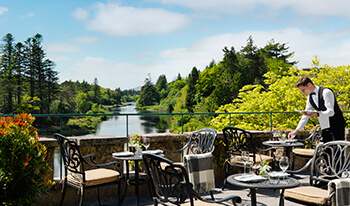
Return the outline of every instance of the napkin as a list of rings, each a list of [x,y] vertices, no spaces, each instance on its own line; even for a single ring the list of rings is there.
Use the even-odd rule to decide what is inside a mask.
[[[254,182],[259,181],[266,180],[266,178],[262,176],[258,175],[241,175],[243,176],[238,176],[234,177],[236,180],[244,182]]]
[[[129,151],[124,151],[126,152],[120,152],[112,153],[113,156],[120,157],[130,156],[134,155],[134,153]]]

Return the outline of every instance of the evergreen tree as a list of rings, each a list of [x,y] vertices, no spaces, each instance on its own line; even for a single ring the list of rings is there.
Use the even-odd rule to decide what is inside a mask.
[[[14,41],[12,34],[8,33],[3,38],[3,42],[4,42],[1,46],[1,50],[3,54],[1,55],[0,64],[1,73],[2,77],[3,97],[3,112],[6,113],[12,113],[13,111],[13,92],[14,70],[14,63],[13,61],[15,50],[13,43]]]
[[[149,106],[154,105],[159,103],[159,95],[157,90],[151,81],[151,80],[150,76],[149,78],[146,78],[145,83],[142,90],[141,91],[140,97],[138,101],[138,105],[141,106]]]
[[[197,84],[197,81],[199,77],[199,72],[196,67],[193,67],[193,68],[188,78],[188,86],[186,98],[186,106],[187,110],[191,113],[193,112],[193,108],[195,104],[196,105],[195,97],[196,95],[197,94],[195,85]]]
[[[20,42],[15,45],[15,49],[16,51],[14,57],[14,64],[15,76],[14,74],[15,80],[15,84],[16,94],[17,102],[16,100],[17,105],[21,104],[23,85],[25,79],[24,72],[24,45]]]

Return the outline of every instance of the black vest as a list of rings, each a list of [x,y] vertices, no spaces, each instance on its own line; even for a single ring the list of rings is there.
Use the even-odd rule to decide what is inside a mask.
[[[338,127],[344,127],[345,125],[345,119],[344,119],[342,111],[341,111],[334,95],[333,91],[331,90],[333,94],[335,100],[334,103],[334,112],[335,114],[331,117],[329,117],[330,125],[331,128]],[[325,111],[326,109],[324,101],[323,93],[324,87],[319,87],[318,97],[319,103],[319,107],[316,106],[314,102],[314,101],[311,100],[312,98],[310,95],[309,98],[311,104],[315,110],[320,111]]]

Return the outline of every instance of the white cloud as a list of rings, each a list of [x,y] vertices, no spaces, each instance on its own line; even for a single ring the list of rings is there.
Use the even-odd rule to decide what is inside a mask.
[[[85,23],[88,30],[97,31],[114,36],[134,36],[154,34],[166,34],[172,31],[180,29],[189,25],[191,20],[188,16],[178,13],[170,12],[164,9],[146,8],[123,7],[113,3],[102,4],[104,3],[99,3],[86,10],[79,8],[73,12],[73,16],[77,19]],[[92,17],[88,19],[89,12],[93,13]]]
[[[87,20],[88,16],[88,12],[85,10],[81,8],[77,8],[76,10],[72,12],[72,16],[76,18],[76,19],[80,21],[84,21]]]
[[[82,46],[88,44],[94,44],[98,42],[98,40],[96,37],[84,36],[80,36],[82,37],[78,37],[70,39],[68,42],[53,42],[47,43],[47,51],[49,52],[68,53],[79,52],[83,51]]]
[[[239,14],[243,14],[261,9],[265,14],[273,13],[282,9],[286,8],[290,8],[297,13],[306,16],[340,16],[350,18],[350,12],[347,11],[350,6],[350,1],[346,0],[307,0],[309,1],[301,0],[294,0],[290,1],[286,0],[220,0],[190,0],[148,0],[154,2],[159,2],[165,4],[172,4],[179,5],[185,7],[190,8],[196,11],[204,11],[210,13],[215,13],[219,14],[221,13],[238,15]]]
[[[8,8],[4,7],[0,7],[0,15],[1,15],[8,11]]]

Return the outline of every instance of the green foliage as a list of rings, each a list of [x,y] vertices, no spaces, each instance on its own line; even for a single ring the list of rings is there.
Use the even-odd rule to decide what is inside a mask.
[[[149,106],[154,105],[159,103],[159,94],[155,87],[152,83],[150,79],[151,78],[146,78],[145,82],[147,83],[144,86],[142,91],[141,92],[140,97],[138,100],[138,106]]]
[[[186,106],[187,110],[191,113],[193,112],[193,108],[194,106],[197,102],[195,97],[197,92],[196,91],[195,86],[199,77],[199,72],[196,67],[193,67],[193,68],[188,78],[188,85],[186,99]]]
[[[293,112],[296,110],[304,110],[307,96],[303,95],[295,85],[300,76],[305,75],[310,76],[316,85],[331,88],[334,92],[339,103],[344,111],[349,109],[349,100],[350,90],[349,92],[350,79],[349,66],[330,67],[326,65],[321,68],[315,68],[310,71],[299,70],[291,67],[285,76],[278,75],[272,72],[265,73],[266,90],[262,85],[245,85],[240,91],[238,98],[233,101],[233,103],[224,105],[219,108],[216,112],[272,112],[276,111]],[[251,130],[269,130],[270,120],[269,115],[253,114],[239,114],[231,116],[231,124],[244,129]],[[276,113],[272,117],[272,121],[273,129],[278,130],[293,129],[297,126],[301,114],[293,113],[286,114]],[[220,115],[212,120],[213,128],[220,129],[230,124],[230,120],[229,115]],[[318,122],[317,118],[311,118],[305,129],[312,129]]]
[[[35,128],[32,125],[34,119],[31,115],[24,114],[17,115],[13,118],[9,117],[0,119],[0,193],[1,205],[31,205],[35,202],[36,197],[48,191],[53,183],[49,179],[48,175],[51,169],[45,160],[46,156],[46,147],[38,142],[39,138]]]

